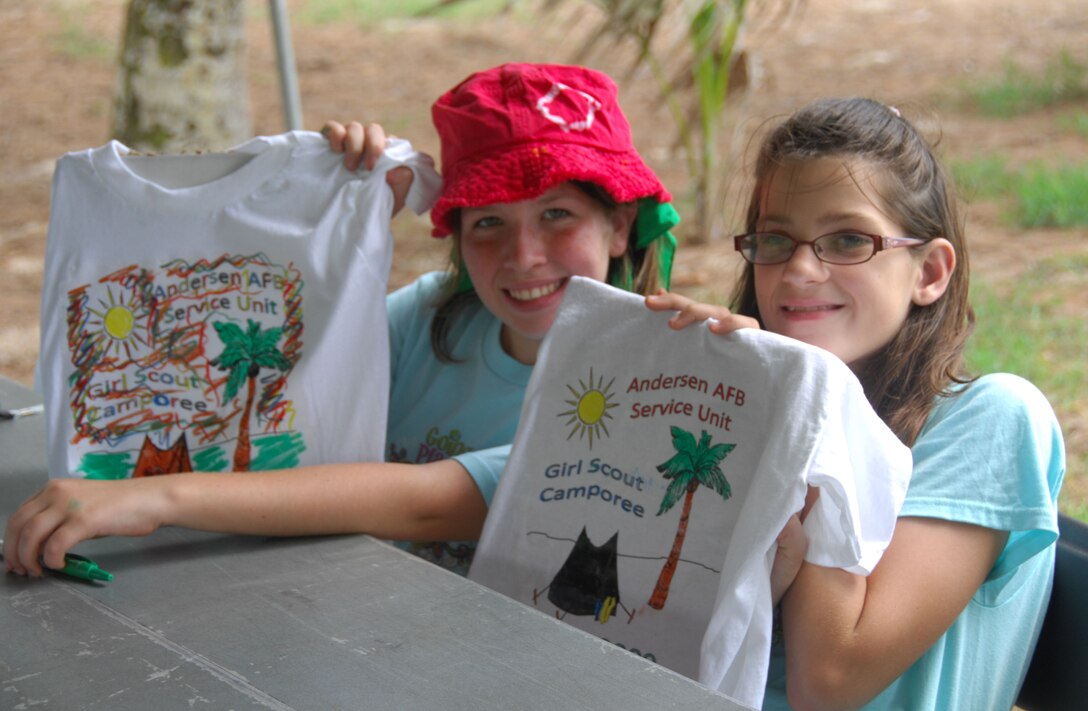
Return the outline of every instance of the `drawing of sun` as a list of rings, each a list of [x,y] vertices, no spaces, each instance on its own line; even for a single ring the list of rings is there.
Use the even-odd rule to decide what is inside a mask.
[[[116,340],[124,340],[131,334],[135,320],[131,311],[125,306],[113,306],[106,311],[104,319],[104,328],[107,334],[112,338]]]
[[[107,286],[106,298],[99,298],[97,307],[88,308],[90,317],[86,323],[96,347],[107,357],[134,360],[150,344],[145,323],[146,311],[137,293],[130,293],[127,299],[116,294]]]
[[[588,438],[590,449],[594,440],[610,434],[604,421],[613,418],[608,411],[618,406],[612,399],[613,394],[611,390],[614,378],[605,385],[603,375],[595,380],[591,367],[588,382],[578,381],[578,389],[567,383],[567,387],[574,399],[564,401],[573,408],[559,414],[558,417],[568,417],[566,424],[571,426],[568,440],[577,434],[579,439]]]

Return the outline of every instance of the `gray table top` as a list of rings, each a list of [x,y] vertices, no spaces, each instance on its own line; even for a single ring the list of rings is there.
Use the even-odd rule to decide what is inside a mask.
[[[168,527],[144,538],[108,538],[83,542],[75,549],[117,576],[110,584],[85,583],[50,575],[40,580],[0,575],[0,709],[41,704],[60,709],[270,708],[275,709],[724,709],[732,711],[746,708],[681,676],[368,536],[285,539],[219,535]],[[0,523],[45,480],[44,420],[38,416],[0,422]],[[0,377],[0,404],[32,404],[33,393]]]
[[[39,414],[11,420],[0,419],[0,513],[10,513],[18,504],[38,489],[47,480],[45,426],[43,415]],[[42,399],[29,388],[0,376],[0,406],[6,409],[23,407],[40,403]]]

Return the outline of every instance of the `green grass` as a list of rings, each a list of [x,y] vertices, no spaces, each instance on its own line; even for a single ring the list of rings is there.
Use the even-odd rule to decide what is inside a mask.
[[[1001,156],[990,155],[967,161],[953,161],[950,166],[957,187],[967,196],[972,199],[985,198],[999,198],[1004,197],[1013,191],[1013,181],[1009,172],[1007,159]]]
[[[977,372],[1008,371],[1022,375],[1071,408],[1084,396],[1083,388],[1088,379],[1088,323],[1081,308],[1077,314],[1065,309],[1067,303],[1077,303],[1088,290],[1088,255],[1043,260],[1033,266],[1014,282],[1000,287],[978,280],[973,284],[971,298],[978,317],[978,326],[968,350],[968,362]]]
[[[1088,162],[1077,165],[1050,166],[1038,161],[1030,164],[1019,170],[1011,169],[1004,157],[986,156],[972,161],[954,162],[951,167],[957,186],[970,198],[996,199],[1008,206],[1005,217],[1011,225],[1027,228],[1050,227],[1063,228],[1088,226]]]
[[[1068,309],[1066,305],[1080,303],[1088,289],[1088,255],[1043,260],[1013,282],[999,286],[977,281],[972,288],[972,300],[978,319],[978,327],[968,347],[967,358],[970,369],[975,373],[1012,372],[1030,380],[1046,394],[1060,419],[1085,418],[1085,385],[1088,381],[1088,324],[1083,309]],[[1070,515],[1088,522],[1088,500],[1075,498],[1068,483],[1071,478],[1088,476],[1088,453],[1070,453],[1061,509]]]
[[[440,0],[398,0],[394,2],[387,0],[307,0],[296,14],[299,21],[315,24],[326,24],[342,22],[350,22],[366,25],[386,20],[413,17],[438,7]],[[493,15],[508,4],[507,0],[462,0],[434,12],[436,17],[465,19]]]
[[[1016,216],[1019,225],[1026,227],[1071,227],[1088,225],[1088,164],[1061,166],[1055,169],[1033,164],[1016,178]]]
[[[1059,117],[1058,122],[1059,128],[1064,131],[1075,134],[1083,138],[1088,139],[1088,113],[1080,112],[1077,112]]]
[[[983,80],[965,87],[965,92],[970,101],[980,112],[990,117],[1006,118],[1030,112],[1042,108],[1081,99],[1088,96],[1088,84],[1085,66],[1073,58],[1068,51],[1063,50],[1045,68],[1041,73],[1032,73],[1025,70],[1010,59],[1005,61],[1004,70],[1000,76]]]

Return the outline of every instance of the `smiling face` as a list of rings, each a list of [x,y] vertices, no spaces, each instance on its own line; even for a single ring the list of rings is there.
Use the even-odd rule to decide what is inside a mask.
[[[819,261],[810,246],[800,245],[787,263],[754,266],[755,293],[764,326],[769,330],[829,350],[857,371],[862,361],[890,342],[902,327],[912,303],[927,303],[932,300],[925,265],[926,253],[945,240],[936,240],[920,248],[901,248],[878,252],[868,263],[836,266]],[[911,236],[881,209],[874,180],[879,174],[864,163],[831,158],[787,162],[764,184],[756,228],[760,231],[784,233],[807,243],[827,233],[851,231],[897,237]]]
[[[503,322],[502,344],[508,354],[523,363],[533,363],[541,341],[551,326],[571,276],[582,276],[602,281],[606,279],[610,259],[624,254],[634,214],[634,206],[623,206],[611,212],[576,186],[565,182],[534,199],[461,210],[460,252],[475,289],[484,305]]]

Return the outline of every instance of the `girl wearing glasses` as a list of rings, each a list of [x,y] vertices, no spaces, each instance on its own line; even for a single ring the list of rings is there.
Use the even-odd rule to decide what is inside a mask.
[[[746,263],[734,295],[732,312],[665,294],[646,299],[651,309],[676,309],[675,328],[712,317],[711,330],[723,334],[742,326],[760,327],[827,349],[842,358],[858,376],[875,410],[913,451],[914,467],[910,487],[889,548],[870,577],[804,563],[789,566],[788,536],[781,537],[775,576],[792,581],[781,600],[782,643],[775,648],[764,708],[1007,709],[1013,705],[1042,623],[1051,587],[1057,529],[1056,501],[1065,468],[1064,443],[1051,407],[1034,385],[1009,373],[969,377],[962,352],[975,320],[968,302],[968,251],[949,181],[925,140],[896,110],[866,99],[822,100],[801,109],[767,135],[758,155],[745,233],[734,240]]]

